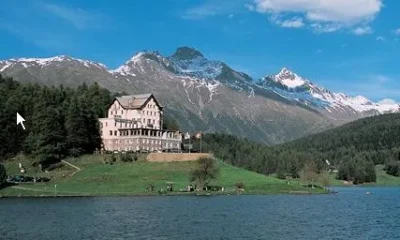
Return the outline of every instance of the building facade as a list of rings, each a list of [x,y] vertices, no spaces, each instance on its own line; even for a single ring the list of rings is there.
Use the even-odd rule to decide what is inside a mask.
[[[102,141],[102,148],[106,151],[151,151],[180,151],[182,142],[182,133],[175,131],[163,130],[163,108],[156,99],[153,94],[144,94],[140,95],[134,95],[117,97],[108,109],[107,118],[99,118]]]

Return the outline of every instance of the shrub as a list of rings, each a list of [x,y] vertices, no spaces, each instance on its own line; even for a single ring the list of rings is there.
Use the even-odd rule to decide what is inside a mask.
[[[387,174],[394,176],[400,177],[400,161],[392,161],[388,163],[387,163],[384,169],[385,170]]]
[[[235,183],[235,187],[238,189],[244,189],[245,187],[244,183],[240,181],[239,181]]]
[[[130,154],[120,154],[120,161],[125,162],[132,162],[133,160],[133,159]]]

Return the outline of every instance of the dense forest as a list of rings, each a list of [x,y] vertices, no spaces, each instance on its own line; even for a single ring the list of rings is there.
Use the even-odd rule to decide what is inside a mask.
[[[61,86],[57,88],[53,87],[41,86],[37,84],[21,84],[9,78],[0,77],[0,161],[14,156],[19,153],[23,153],[41,161],[54,161],[59,160],[66,156],[76,156],[86,153],[91,153],[100,147],[101,141],[99,131],[97,118],[105,115],[107,105],[111,102],[113,97],[109,91],[101,88],[96,84],[90,86],[82,85],[75,89],[65,88]],[[16,113],[18,112],[25,118],[26,122],[24,124],[27,130],[23,130],[21,126],[16,126]]]
[[[376,181],[375,164],[385,164],[387,173],[396,176],[400,176],[400,114],[388,114],[359,120],[341,127],[276,146],[270,147],[243,139],[231,135],[216,133],[203,135],[202,144],[203,151],[213,152],[218,157],[234,165],[265,174],[275,173],[282,178],[287,176],[298,177],[299,173],[306,163],[312,162],[316,164],[318,170],[338,169],[338,179],[353,181],[357,183]],[[198,150],[201,143],[197,140],[194,144]]]

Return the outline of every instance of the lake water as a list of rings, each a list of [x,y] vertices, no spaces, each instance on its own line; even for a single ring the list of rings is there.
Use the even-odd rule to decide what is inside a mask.
[[[350,239],[354,240],[381,239],[400,239],[400,188],[337,188],[338,194],[330,195],[297,196],[289,195],[261,196],[171,197],[133,197],[85,198],[0,199],[0,239],[9,240],[33,239],[38,240],[82,240],[87,239],[100,240],[129,239],[177,239],[181,240],[208,239],[255,239],[283,239],[287,240],[302,239]],[[366,196],[366,192],[373,193]]]

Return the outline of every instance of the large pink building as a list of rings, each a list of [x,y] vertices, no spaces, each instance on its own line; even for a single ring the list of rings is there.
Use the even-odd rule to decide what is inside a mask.
[[[117,97],[108,110],[108,118],[99,118],[103,150],[110,151],[159,151],[172,150],[177,151],[181,150],[182,136],[181,132],[172,131],[163,129],[163,108],[155,98],[153,94],[144,94],[140,95],[134,95]]]

